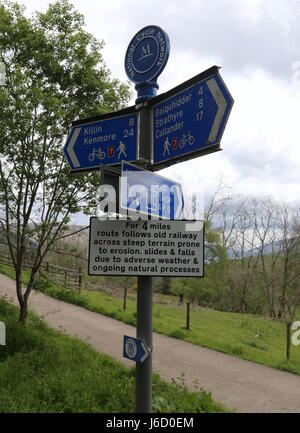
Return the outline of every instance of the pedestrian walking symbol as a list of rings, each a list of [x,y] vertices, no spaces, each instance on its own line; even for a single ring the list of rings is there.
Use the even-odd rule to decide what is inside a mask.
[[[122,154],[123,154],[125,158],[127,157],[126,150],[126,145],[121,141],[120,140],[120,144],[117,150],[118,152],[119,150],[118,159],[120,159]]]
[[[164,149],[163,156],[167,153],[169,155],[170,155],[170,151],[169,148],[171,144],[170,143],[168,137],[167,137],[164,143]]]

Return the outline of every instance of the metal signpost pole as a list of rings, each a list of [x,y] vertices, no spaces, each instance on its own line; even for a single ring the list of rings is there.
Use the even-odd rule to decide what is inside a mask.
[[[136,413],[152,413],[152,348],[153,344],[152,339],[152,314],[153,292],[153,278],[148,276],[138,276],[137,295],[137,315],[136,334],[137,338],[144,340],[148,348],[151,349],[148,359],[141,364],[136,364]],[[144,159],[145,161],[150,160],[151,152],[151,122],[149,110],[145,109],[142,109],[140,115],[141,127],[140,144],[141,142],[140,153],[140,157]]]
[[[152,314],[153,290],[153,281],[152,277],[146,276],[138,276],[137,303],[137,338],[144,340],[148,348],[152,349]],[[150,349],[150,356],[141,364],[136,363],[136,413],[152,413],[152,351]]]
[[[148,219],[160,217],[168,220],[168,225],[156,231],[157,227],[147,227],[149,236],[166,235],[178,230],[187,232],[185,221],[176,221],[184,206],[181,184],[151,173],[178,162],[220,150],[220,141],[233,104],[233,100],[219,74],[219,68],[215,66],[180,85],[168,92],[156,97],[158,87],[157,80],[167,63],[170,50],[169,36],[159,26],[147,26],[139,31],[130,42],[125,57],[125,68],[128,78],[135,83],[137,92],[136,106],[121,111],[72,122],[72,128],[64,148],[65,157],[73,173],[97,170],[101,170],[101,185],[109,185],[119,192],[119,176],[127,180],[121,183],[121,199],[118,203],[119,194],[113,194],[104,204],[108,208],[107,213],[121,213],[120,209],[130,209],[132,198],[129,192],[130,186],[143,187],[148,197],[139,206],[140,215],[147,213]],[[193,250],[195,267],[177,271],[154,262],[159,254],[147,252],[142,244],[140,254],[150,254],[154,261],[150,270],[137,267],[131,268],[127,253],[121,247],[126,244],[122,241],[117,263],[113,254],[104,245],[110,245],[110,232],[104,237],[103,225],[111,227],[122,237],[127,232],[126,242],[131,235],[126,229],[126,222],[121,219],[102,222],[98,217],[91,217],[89,241],[89,275],[123,275],[125,269],[128,275],[138,275],[137,306],[137,323],[136,338],[123,335],[123,357],[136,362],[136,413],[150,413],[152,409],[152,354],[153,350],[152,331],[153,280],[151,275],[192,276],[203,276],[204,260],[204,234],[203,229],[194,234],[198,239]],[[170,191],[165,207],[159,193],[153,193],[152,188],[166,185]],[[110,265],[103,268],[100,259],[104,257]],[[179,240],[175,249],[180,257]],[[171,254],[170,248],[166,245],[165,254]],[[140,184],[135,183],[142,171]],[[134,167],[133,161],[139,163]],[[101,234],[101,248],[99,241]],[[176,245],[176,236],[173,240]]]
[[[158,26],[148,26],[137,33],[133,38],[128,47],[125,58],[125,69],[128,76],[136,85],[137,95],[136,104],[139,104],[155,97],[158,89],[157,79],[166,65],[169,56],[170,44],[168,35]],[[146,276],[138,276],[137,311],[137,338],[142,339],[150,350],[150,355],[147,360],[140,364],[136,364],[136,412],[150,413],[152,410],[152,316],[153,286],[152,277]],[[144,106],[140,111],[140,141],[139,158],[146,163],[150,164],[152,151],[151,118],[151,110]]]

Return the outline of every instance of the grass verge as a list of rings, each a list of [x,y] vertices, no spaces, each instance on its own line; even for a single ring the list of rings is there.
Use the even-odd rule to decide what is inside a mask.
[[[18,309],[4,300],[0,298],[0,320],[5,323],[7,339],[6,346],[0,346],[0,412],[12,413],[61,412],[134,412],[135,377],[134,369],[127,369],[110,357],[98,353],[87,344],[51,329],[33,313],[29,314],[26,325],[17,323],[18,315]],[[153,412],[224,412],[225,408],[213,400],[210,394],[202,390],[192,392],[188,392],[183,379],[178,380],[172,384],[168,384],[160,380],[158,376],[154,374],[153,383]]]
[[[198,345],[220,351],[241,358],[300,375],[300,346],[291,346],[290,360],[286,360],[285,356],[286,350],[286,327],[284,323],[270,320],[251,315],[223,312],[202,308],[192,308],[190,315],[190,330],[185,330],[186,316],[185,307],[154,304],[153,309],[153,330],[157,332]],[[136,300],[127,299],[127,310],[123,311],[123,299],[113,298],[99,291],[84,291],[80,293],[56,287],[41,280],[37,289],[52,297],[81,306],[92,311],[105,315],[132,325],[136,325]],[[8,276],[12,277],[13,271],[6,266]],[[4,266],[0,266],[0,272],[6,273]],[[24,278],[25,284],[27,276],[25,271]]]
[[[184,307],[171,307],[155,304],[153,308],[153,331],[163,334],[244,359],[300,375],[300,351],[299,346],[291,346],[291,353],[289,361],[285,359],[286,343],[286,329],[285,324],[249,315],[223,312],[202,308],[192,309],[190,315],[190,330],[185,330],[186,313]],[[136,302],[127,300],[127,310],[123,311],[122,300],[112,298],[101,292],[84,292],[80,294],[49,286],[42,289],[45,293],[58,299],[78,305],[95,312],[105,315],[132,325],[136,325]]]

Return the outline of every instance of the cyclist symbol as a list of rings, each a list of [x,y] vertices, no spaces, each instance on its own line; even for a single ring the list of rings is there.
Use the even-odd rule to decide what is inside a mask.
[[[195,141],[194,136],[190,134],[192,133],[189,130],[187,134],[183,134],[183,136],[179,143],[179,147],[182,148],[184,148],[186,144],[193,145]]]
[[[117,150],[118,151],[119,151],[118,158],[119,160],[122,154],[123,154],[125,158],[127,157],[126,150],[126,145],[121,141],[120,140],[120,144]]]
[[[95,149],[97,148],[93,148],[93,150],[91,154],[90,154],[88,158],[91,162],[95,160],[95,158],[102,160],[105,158],[105,153],[101,148]]]

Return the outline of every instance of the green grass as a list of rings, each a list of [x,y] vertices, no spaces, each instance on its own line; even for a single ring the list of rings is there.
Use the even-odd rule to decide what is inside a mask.
[[[285,324],[249,315],[216,311],[211,309],[199,308],[191,309],[190,318],[190,331],[185,329],[186,314],[185,307],[173,307],[155,304],[153,308],[153,330],[175,338],[181,339],[205,347],[213,349],[248,360],[263,364],[300,375],[300,350],[298,346],[291,346],[291,356],[289,361],[285,360],[286,330]],[[85,292],[81,294],[52,287],[42,289],[47,294],[84,307],[90,310],[103,314],[132,325],[136,325],[136,301],[127,300],[127,310],[123,311],[122,300],[113,298],[101,292]]]
[[[286,327],[284,323],[270,320],[251,315],[223,312],[202,308],[191,308],[190,319],[190,331],[185,330],[186,316],[186,307],[154,304],[153,309],[153,327],[154,331],[176,338],[242,358],[296,374],[300,374],[300,346],[291,346],[291,353],[289,362],[285,359],[286,343]],[[41,282],[38,289],[53,297],[82,306],[90,310],[103,314],[132,325],[136,325],[136,300],[127,299],[127,309],[123,312],[123,299],[113,298],[99,291],[84,291],[80,294],[45,284]]]
[[[26,325],[17,323],[18,309],[0,298],[0,320],[6,324],[7,342],[6,346],[0,346],[0,412],[12,413],[45,412],[134,412],[135,377],[134,369],[128,369],[108,356],[100,354],[94,350],[87,344],[77,339],[71,338],[51,329],[33,313],[29,314]],[[188,392],[183,380],[178,380],[172,384],[163,383],[156,374],[153,379],[153,412],[224,412],[226,408],[212,400],[211,395],[201,390],[193,392]]]
[[[1,263],[0,264],[0,272],[4,274],[13,279],[15,279],[15,271],[13,267],[5,265]],[[25,284],[29,282],[29,272],[30,271],[26,270],[24,271],[23,272],[23,283]]]
[[[294,373],[300,375],[300,350],[298,346],[291,346],[291,354],[289,362],[285,360],[286,340],[286,329],[285,324],[249,315],[216,311],[211,309],[199,308],[191,309],[190,318],[190,330],[185,330],[186,316],[185,307],[176,307],[154,304],[153,309],[153,327],[154,331],[198,345],[216,350],[245,359]],[[127,300],[127,310],[123,311],[122,300],[112,298],[101,292],[84,292],[80,295],[51,287],[44,290],[48,294],[57,298],[80,305],[93,311],[103,314],[132,325],[136,325],[136,301]]]

